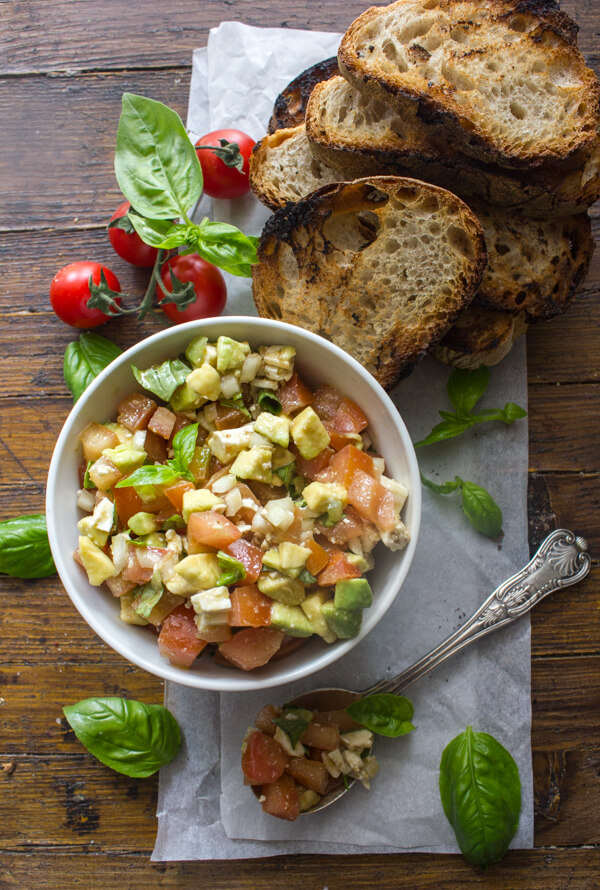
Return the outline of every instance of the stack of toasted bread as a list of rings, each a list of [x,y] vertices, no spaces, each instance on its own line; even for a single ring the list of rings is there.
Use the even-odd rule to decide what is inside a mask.
[[[585,275],[594,249],[587,208],[600,197],[600,85],[577,49],[575,24],[548,0],[402,0],[367,10],[348,28],[337,57],[305,71],[278,96],[268,134],[256,147],[251,163],[251,185],[258,198],[276,212],[263,231],[252,287],[259,314],[300,324],[328,337],[361,360],[387,388],[411,370],[427,350],[446,363],[471,368],[500,361],[530,323],[563,313]]]

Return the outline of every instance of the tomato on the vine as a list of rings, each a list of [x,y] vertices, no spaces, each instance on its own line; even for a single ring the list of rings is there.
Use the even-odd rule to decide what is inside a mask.
[[[192,282],[197,299],[183,310],[178,309],[174,303],[163,303],[160,307],[170,320],[176,323],[220,315],[225,307],[227,293],[225,281],[219,269],[196,254],[172,256],[161,268],[161,278],[164,288],[171,293],[174,289],[170,270],[180,282]],[[159,303],[165,295],[157,284],[156,291]]]
[[[117,292],[121,291],[120,283],[112,271],[99,263],[91,261],[81,261],[65,265],[54,277],[50,285],[50,299],[53,310],[61,320],[74,327],[84,329],[92,328],[102,324],[109,320],[111,316],[105,314],[96,308],[88,308],[87,302],[90,298],[89,279],[91,274],[94,285],[100,284],[102,271],[110,289]],[[117,297],[116,302],[121,302]]]
[[[210,196],[217,198],[235,198],[245,194],[250,190],[249,179],[249,159],[255,143],[251,137],[237,129],[222,129],[208,133],[196,142],[196,146],[207,145],[220,147],[220,140],[225,140],[230,143],[236,143],[243,159],[243,165],[241,173],[236,167],[230,167],[212,151],[205,149],[197,150],[204,179],[204,192]]]
[[[116,253],[123,259],[134,266],[145,267],[150,267],[154,265],[158,251],[153,247],[144,243],[127,218],[123,221],[126,228],[110,225],[113,221],[125,219],[131,206],[130,202],[124,201],[116,210],[111,217],[109,224],[108,233],[111,244]]]

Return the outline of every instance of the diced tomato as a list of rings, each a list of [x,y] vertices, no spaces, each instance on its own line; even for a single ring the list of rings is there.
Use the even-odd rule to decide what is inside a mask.
[[[340,451],[349,444],[354,444],[355,440],[353,439],[351,434],[342,434],[333,429],[330,423],[324,424],[324,425],[330,438],[329,446],[336,452]]]
[[[357,469],[359,469],[375,478],[376,475],[375,468],[372,458],[366,453],[352,445],[346,445],[344,448],[332,456],[327,469],[327,481],[332,482],[337,482],[348,488]],[[324,481],[319,475],[318,481]]]
[[[326,587],[335,585],[339,581],[359,577],[361,573],[348,559],[342,551],[334,549],[330,552],[328,565],[319,573],[317,579],[320,586]]]
[[[324,725],[317,723],[313,720],[309,724],[307,728],[301,737],[302,743],[314,748],[328,751],[334,750],[340,746],[340,735],[338,727],[333,725]]]
[[[163,463],[168,458],[167,445],[165,439],[148,429],[147,428],[144,444],[144,449],[149,460],[154,463]]]
[[[271,815],[290,821],[294,821],[298,816],[300,812],[299,793],[292,778],[287,775],[282,775],[279,779],[269,784],[263,785],[262,792],[265,798],[262,804],[263,811]]]
[[[84,457],[86,461],[95,461],[100,458],[104,449],[109,448],[114,448],[119,444],[119,440],[115,432],[102,425],[92,422],[85,427],[83,431],[79,434],[79,438],[82,444]]]
[[[128,543],[128,562],[122,573],[123,579],[135,582],[135,584],[139,585],[148,583],[152,578],[154,569],[154,565],[161,561],[169,552],[167,549],[155,547],[138,547]],[[142,565],[139,560],[142,551],[148,563],[152,561],[153,565]]]
[[[281,746],[270,736],[262,732],[254,730],[245,741],[245,745],[242,755],[242,770],[249,784],[260,785],[273,782],[283,775],[288,760],[288,756]]]
[[[176,434],[182,429],[186,426],[190,425],[192,421],[185,414],[177,413],[175,414],[176,419],[172,431],[170,439],[171,443]]]
[[[303,544],[312,551],[307,560],[306,565],[308,572],[315,576],[326,566],[329,560],[329,553],[315,541],[310,539]]]
[[[130,591],[136,586],[136,582],[126,579],[121,571],[117,576],[107,579],[106,583],[114,597],[119,597]]]
[[[198,638],[193,611],[182,604],[172,612],[164,619],[158,638],[159,651],[162,656],[168,658],[172,665],[189,668],[206,646],[206,642]]]
[[[276,725],[271,721],[282,716],[282,709],[272,705],[266,705],[260,711],[255,720],[255,725],[258,730],[270,736],[274,736],[276,729]]]
[[[152,432],[166,440],[170,439],[177,418],[175,414],[165,407],[162,406],[157,408],[148,424],[148,430]]]
[[[336,388],[328,384],[324,384],[317,389],[312,406],[314,411],[318,414],[322,421],[331,421],[335,415],[338,407],[344,397],[342,393]]]
[[[231,591],[230,596],[232,607],[229,614],[229,624],[234,627],[264,627],[271,624],[271,610],[272,600],[260,592],[255,584],[235,588]]]
[[[195,543],[213,547],[224,550],[232,543],[242,536],[237,526],[226,517],[213,511],[206,511],[191,514],[188,525],[188,535]]]
[[[343,709],[324,712],[315,712],[314,719],[315,724],[326,724],[335,726],[342,732],[346,732],[361,728],[361,726]]]
[[[306,644],[309,638],[304,638],[285,635],[280,647],[270,661],[277,661],[288,656]]]
[[[183,511],[183,497],[185,492],[188,491],[195,490],[195,485],[190,481],[182,479],[164,489],[164,494],[178,514],[182,515]]]
[[[314,481],[323,470],[327,467],[335,453],[333,449],[327,446],[313,459],[307,460],[302,457],[295,447],[292,449],[295,455],[296,467],[296,472],[300,475]]]
[[[248,422],[249,418],[242,412],[236,408],[229,406],[225,406],[217,403],[216,407],[217,415],[216,413],[215,425],[218,430],[222,430],[236,428],[241,426]]]
[[[339,404],[334,415],[330,421],[331,428],[341,434],[358,434],[368,426],[368,419],[359,406],[352,400],[345,396]]]
[[[383,530],[389,530],[394,527],[396,518],[393,494],[377,480],[361,470],[357,469],[348,488],[348,501],[364,517]]]
[[[151,418],[157,408],[157,403],[144,394],[138,393],[132,393],[120,402],[118,409],[118,414],[117,421],[130,430],[134,432],[140,429],[146,429]]]
[[[278,499],[285,495],[285,490],[281,488],[265,483],[253,480],[248,480],[248,486],[261,505],[265,505],[269,500]]]
[[[312,790],[321,795],[325,794],[329,779],[329,774],[324,763],[302,757],[291,757],[284,771],[298,783],[304,787]]]
[[[313,403],[314,395],[310,389],[305,385],[296,372],[294,372],[290,380],[284,383],[280,388],[278,396],[282,406],[283,413],[288,415],[299,409],[303,408]]]
[[[214,472],[213,465],[214,460],[208,448],[197,446],[188,468],[194,478],[195,482],[200,486],[204,486],[211,475]]]
[[[283,632],[269,627],[246,628],[233,635],[232,639],[219,646],[219,651],[223,657],[240,669],[249,671],[264,665],[270,660],[280,647],[284,637]]]
[[[344,545],[355,538],[360,537],[364,530],[364,521],[353,507],[348,506],[345,510],[341,520],[329,527],[317,522],[315,529],[318,533],[326,537],[333,543],[340,546]]]
[[[158,513],[170,504],[163,494],[158,494],[154,499],[147,501],[142,499],[137,493],[133,486],[129,486],[122,488],[114,488],[113,493],[117,513],[122,524],[126,525],[129,519],[138,512],[143,512]]]
[[[243,586],[256,582],[261,572],[263,559],[263,551],[259,548],[251,544],[242,538],[240,538],[228,545],[225,551],[244,565],[246,573],[245,579],[237,583]]]
[[[203,631],[197,631],[198,637],[208,643],[220,643],[232,639],[232,633],[229,625],[216,625],[213,627],[207,628]]]

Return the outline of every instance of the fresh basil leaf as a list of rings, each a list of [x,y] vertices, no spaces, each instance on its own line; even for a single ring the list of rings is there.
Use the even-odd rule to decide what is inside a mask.
[[[132,777],[148,777],[176,758],[181,742],[180,729],[173,715],[163,706],[115,697],[89,698],[63,708],[63,713],[81,743],[104,764],[116,771]]]
[[[223,574],[217,579],[217,586],[229,586],[238,582],[246,578],[246,570],[244,565],[238,560],[223,551],[218,551],[217,556],[218,564]]]
[[[300,572],[298,577],[301,582],[307,586],[311,586],[317,582],[317,578],[313,575],[305,568]]]
[[[186,524],[182,517],[178,514],[174,514],[162,523],[162,530],[165,531],[171,529],[180,530],[186,528]]]
[[[459,477],[455,477],[455,479],[441,484],[437,484],[428,479],[421,474],[421,480],[423,485],[435,493],[441,495],[449,494],[461,487],[462,482]]]
[[[70,343],[66,348],[63,365],[64,379],[76,402],[95,377],[111,362],[121,354],[121,350],[113,343],[100,335],[91,333],[82,333],[77,341]]]
[[[503,411],[505,422],[511,424],[517,419],[521,419],[527,416],[527,412],[521,407],[511,402],[505,404]]]
[[[282,404],[278,398],[268,391],[263,390],[259,392],[257,399],[257,403],[261,410],[267,412],[271,413],[277,416],[281,415],[282,411]]]
[[[107,225],[107,229],[117,228],[129,234],[135,233],[135,229],[128,214],[126,212],[125,214],[110,221]]]
[[[206,219],[198,226],[189,227],[187,236],[188,242],[198,254],[208,261],[233,274],[242,277],[247,277],[251,272],[251,266],[257,262],[257,239],[249,237],[234,226],[225,223],[211,222]]]
[[[500,508],[486,489],[470,481],[462,481],[462,503],[465,514],[474,527],[480,532],[491,538],[497,538],[502,529],[502,512]]]
[[[517,829],[521,806],[521,786],[518,768],[510,753],[492,736],[486,733],[475,732],[470,727],[451,741],[443,751],[440,766],[439,788],[444,811],[455,832],[458,844],[463,854],[471,864],[484,867],[502,859]]]
[[[175,224],[170,220],[160,220],[150,219],[137,215],[130,215],[132,227],[144,242],[156,248],[171,249],[178,247],[186,243],[186,234],[187,226],[183,224]]]
[[[96,488],[96,487],[90,478],[89,474],[89,470],[93,463],[93,461],[88,461],[84,476],[83,484],[83,488],[87,490],[92,490]]]
[[[194,456],[198,434],[198,422],[184,427],[174,436],[173,441],[174,458],[172,464],[175,467],[187,470]]]
[[[298,743],[302,735],[308,727],[308,721],[300,717],[291,717],[289,718],[284,717],[280,718],[272,718],[273,723],[280,728],[289,736],[292,747],[295,747]]]
[[[455,417],[451,420],[444,420],[435,426],[428,435],[423,439],[413,444],[415,448],[422,447],[455,437],[466,431],[473,423],[472,418],[463,418]]]
[[[181,473],[168,464],[160,464],[158,465],[144,465],[136,470],[128,476],[116,483],[116,487],[121,488],[133,486],[137,488],[141,486],[165,485],[175,481],[181,477]]]
[[[175,217],[185,217],[202,193],[203,180],[200,162],[183,124],[176,112],[159,102],[132,93],[123,93],[122,110],[119,122],[115,158],[115,172],[121,191],[141,215],[153,220],[171,220]]]
[[[48,577],[57,574],[50,549],[45,514],[30,514],[6,520],[0,522],[0,574],[25,579]]]
[[[468,416],[485,392],[489,384],[490,371],[488,367],[482,366],[475,370],[454,369],[448,381],[447,390],[451,402],[457,413],[461,416]]]
[[[218,403],[225,407],[232,407],[239,411],[250,420],[251,418],[251,414],[245,405],[242,393],[237,393],[231,398],[220,398]]]
[[[375,694],[352,702],[346,709],[347,713],[357,722],[377,734],[392,738],[409,733],[416,728],[411,722],[414,712],[414,708],[412,703],[407,697],[390,694]]]
[[[142,387],[156,395],[164,401],[168,402],[176,389],[185,382],[186,378],[191,372],[191,368],[179,359],[171,359],[142,371],[133,365],[131,367],[136,380]]]
[[[151,583],[149,583],[140,588],[140,592],[136,598],[137,602],[134,599],[134,611],[143,618],[148,619],[153,609],[160,600],[163,594],[162,586],[156,589]]]
[[[274,470],[275,474],[280,478],[287,489],[291,486],[295,475],[295,461],[292,462]]]

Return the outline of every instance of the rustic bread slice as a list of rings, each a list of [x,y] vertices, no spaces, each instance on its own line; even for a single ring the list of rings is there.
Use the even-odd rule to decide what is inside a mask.
[[[367,93],[356,89],[339,75],[315,85],[306,107],[306,130],[313,156],[328,166],[345,170],[351,175],[364,175],[381,170],[392,170],[401,175],[409,175],[447,188],[466,200],[477,198],[538,218],[575,214],[593,204],[600,196],[600,136],[596,136],[591,146],[561,164],[524,171],[514,171],[486,164],[449,150],[436,131],[417,117],[416,106],[401,115],[387,104]]]
[[[527,324],[524,312],[517,313],[497,311],[484,307],[474,300],[464,311],[454,325],[431,351],[434,358],[451,366],[469,370],[473,370],[483,365],[492,366],[498,363],[509,353],[517,339],[526,332]]]
[[[336,56],[320,62],[306,69],[286,86],[284,90],[277,96],[268,128],[269,134],[281,129],[287,129],[298,126],[304,122],[306,104],[314,86],[319,82],[328,79],[339,72]]]
[[[337,60],[342,74],[354,85],[391,104],[403,114],[416,107],[419,115],[461,152],[507,167],[529,167],[566,159],[592,142],[598,127],[600,86],[594,72],[588,68],[576,45],[577,25],[547,0],[400,0],[388,6],[368,8],[349,28],[341,42]]]
[[[484,241],[480,224],[464,202],[445,190],[407,178],[381,176],[325,186],[297,203],[278,210],[266,225],[259,243],[259,263],[253,267],[253,296],[260,315],[299,325],[326,337],[349,352],[388,389],[410,372],[430,347],[440,339],[471,300],[481,280],[486,260]]]

